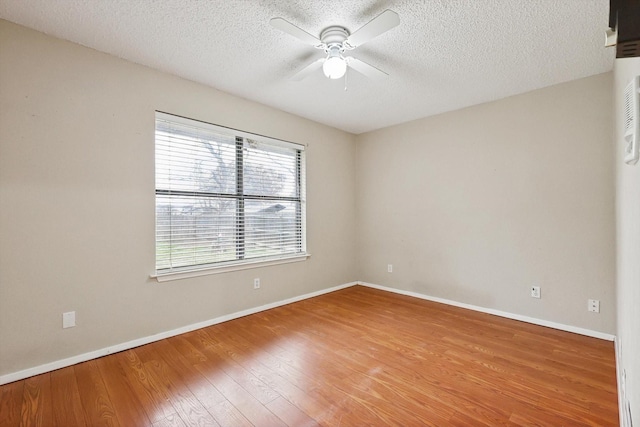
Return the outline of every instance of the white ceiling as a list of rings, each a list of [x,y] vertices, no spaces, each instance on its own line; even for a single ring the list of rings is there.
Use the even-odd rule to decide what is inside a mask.
[[[225,0],[0,0],[0,17],[16,23],[194,81],[356,134],[612,70],[615,50],[604,48],[604,31],[608,25],[608,0]],[[349,53],[389,73],[385,80],[370,80],[354,71],[348,73],[348,90],[344,92],[344,80],[332,81],[324,77],[321,71],[298,83],[287,78],[313,60],[323,56],[322,52],[270,26],[269,19],[280,16],[316,36],[329,25],[341,25],[353,32],[386,9],[391,9],[400,15],[400,25]]]

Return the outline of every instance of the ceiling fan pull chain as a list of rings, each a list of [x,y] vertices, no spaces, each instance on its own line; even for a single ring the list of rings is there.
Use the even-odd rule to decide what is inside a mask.
[[[349,68],[348,66],[345,72],[345,76],[344,83],[345,81],[344,91],[347,91],[347,79],[349,72]]]

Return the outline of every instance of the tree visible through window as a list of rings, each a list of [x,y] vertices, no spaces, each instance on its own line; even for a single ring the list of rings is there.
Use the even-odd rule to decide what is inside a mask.
[[[305,250],[304,221],[304,152],[302,146],[156,112],[156,268],[158,272],[282,258],[303,254]]]

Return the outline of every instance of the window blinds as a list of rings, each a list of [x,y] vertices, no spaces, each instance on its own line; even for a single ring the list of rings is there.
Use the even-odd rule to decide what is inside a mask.
[[[299,145],[234,130],[157,112],[156,117],[155,150],[156,176],[156,269],[159,273],[252,261],[277,259],[305,253],[304,221],[305,217],[304,147]]]

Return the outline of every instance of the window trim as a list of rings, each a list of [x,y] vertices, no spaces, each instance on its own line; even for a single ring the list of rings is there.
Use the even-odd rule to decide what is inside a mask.
[[[186,267],[183,270],[177,269],[165,272],[157,272],[149,277],[160,282],[171,281],[208,275],[218,274],[251,269],[276,265],[286,264],[305,261],[312,256],[309,252],[303,253],[277,259],[261,260],[255,260],[239,262],[228,262],[224,265],[212,266],[208,266],[205,268],[198,268],[198,269]]]
[[[154,269],[154,273],[149,276],[161,282],[248,269],[304,261],[311,256],[306,249],[306,166],[302,158],[302,153],[307,146],[300,144],[242,131],[229,127],[214,124],[195,119],[188,118],[160,111],[155,111],[154,123],[161,120],[192,126],[196,123],[235,136],[236,145],[244,143],[244,139],[257,140],[271,146],[296,150],[297,172],[297,183],[301,191],[299,199],[299,205],[295,208],[300,211],[301,224],[300,229],[296,232],[302,252],[284,255],[282,257],[272,256],[265,258],[251,258],[247,259],[243,257],[234,260],[202,265],[193,265],[160,270]],[[243,183],[241,179],[236,179],[236,189],[242,190]],[[242,168],[243,157],[236,163],[236,168]],[[249,196],[248,199],[262,199],[260,196]],[[157,247],[157,238],[154,236],[154,248]],[[244,230],[236,230],[236,233],[244,233]],[[158,261],[154,255],[154,264]],[[155,188],[156,197],[159,190]],[[241,150],[236,150],[236,153],[241,153]],[[236,174],[237,178],[242,174]],[[281,199],[289,199],[287,196]]]

